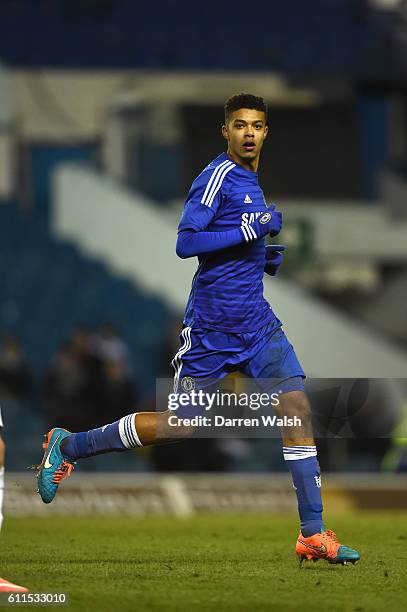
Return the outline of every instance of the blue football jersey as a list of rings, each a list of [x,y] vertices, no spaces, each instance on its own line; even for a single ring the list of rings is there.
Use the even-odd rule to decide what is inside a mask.
[[[274,320],[275,316],[270,306],[263,296],[263,279],[265,259],[265,239],[261,238],[254,241],[198,256],[199,265],[193,279],[184,319],[185,325],[231,332],[249,332],[260,328]],[[194,181],[189,192],[177,231],[188,229],[196,231],[227,231],[252,222],[268,209],[262,190],[259,185],[257,173],[247,170],[230,159],[226,153],[222,153],[206,167]]]

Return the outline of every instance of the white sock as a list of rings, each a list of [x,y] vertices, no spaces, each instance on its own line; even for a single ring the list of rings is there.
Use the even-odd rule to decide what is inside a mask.
[[[2,526],[3,518],[2,509],[3,505],[4,485],[4,476],[5,470],[4,466],[0,468],[0,531]]]
[[[139,447],[143,446],[138,435],[136,428],[135,422],[135,418],[136,414],[143,414],[141,413],[134,413],[124,417],[119,420],[118,425],[119,433],[121,441],[124,447],[128,449]]]

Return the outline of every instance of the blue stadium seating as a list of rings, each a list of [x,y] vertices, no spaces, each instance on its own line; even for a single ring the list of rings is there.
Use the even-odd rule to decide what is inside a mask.
[[[154,296],[148,296],[125,279],[112,275],[103,264],[85,257],[70,245],[53,240],[48,232],[46,220],[22,215],[15,205],[0,205],[0,272],[2,281],[0,285],[0,334],[16,334],[21,341],[37,376],[41,375],[54,352],[70,335],[74,327],[82,324],[92,326],[108,322],[116,324],[130,347],[133,357],[134,375],[139,388],[145,392],[149,391],[154,377],[159,348],[165,335],[168,322],[169,312],[163,301]]]
[[[49,0],[44,3],[34,3],[30,0],[11,0],[0,3],[0,56],[11,65],[67,67],[90,67],[249,70],[278,70],[297,73],[333,71],[348,74],[372,74],[395,69],[394,57],[388,43],[397,27],[397,20],[386,20],[386,15],[375,13],[367,3],[351,0],[258,0],[252,8],[249,17],[251,28],[242,28],[247,5],[236,0],[231,11],[230,4],[207,0],[202,7],[183,0],[172,3],[162,0],[124,0],[117,2],[110,0],[72,0],[68,2]]]

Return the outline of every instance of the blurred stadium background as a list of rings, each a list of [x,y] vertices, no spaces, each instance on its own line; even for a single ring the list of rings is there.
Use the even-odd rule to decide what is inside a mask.
[[[7,477],[6,514],[68,512],[64,494],[46,510],[33,496],[34,478],[22,471],[41,457],[41,435],[54,423],[78,431],[114,420],[131,411],[155,409],[155,379],[172,376],[170,361],[177,348],[182,312],[196,263],[177,259],[174,251],[177,222],[190,183],[203,166],[225,148],[220,134],[224,98],[244,90],[264,96],[270,105],[270,137],[263,154],[260,177],[267,199],[279,202],[286,221],[280,241],[289,247],[278,279],[265,278],[265,292],[281,318],[309,376],[332,380],[338,377],[381,379],[360,438],[320,440],[322,470],[328,472],[326,492],[339,507],[407,507],[405,438],[400,434],[407,397],[407,1],[403,0],[260,0],[249,8],[236,0],[232,5],[208,0],[199,19],[193,2],[157,0],[69,0],[2,0],[0,9],[0,399],[5,422],[4,436],[7,446]],[[83,461],[65,488],[77,512],[174,512],[182,515],[198,510],[293,508],[294,503],[278,440],[228,440],[191,440],[175,445]],[[380,432],[368,423],[386,422],[386,435]],[[179,472],[195,472],[180,479]]]

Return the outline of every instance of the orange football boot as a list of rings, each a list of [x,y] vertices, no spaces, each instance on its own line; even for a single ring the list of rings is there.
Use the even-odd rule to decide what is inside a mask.
[[[331,530],[327,530],[306,538],[300,533],[296,545],[296,553],[299,558],[300,562],[307,560],[317,561],[320,559],[324,559],[333,564],[340,564],[345,565],[349,563],[355,564],[360,558],[360,554],[355,550],[340,544],[336,535]]]

